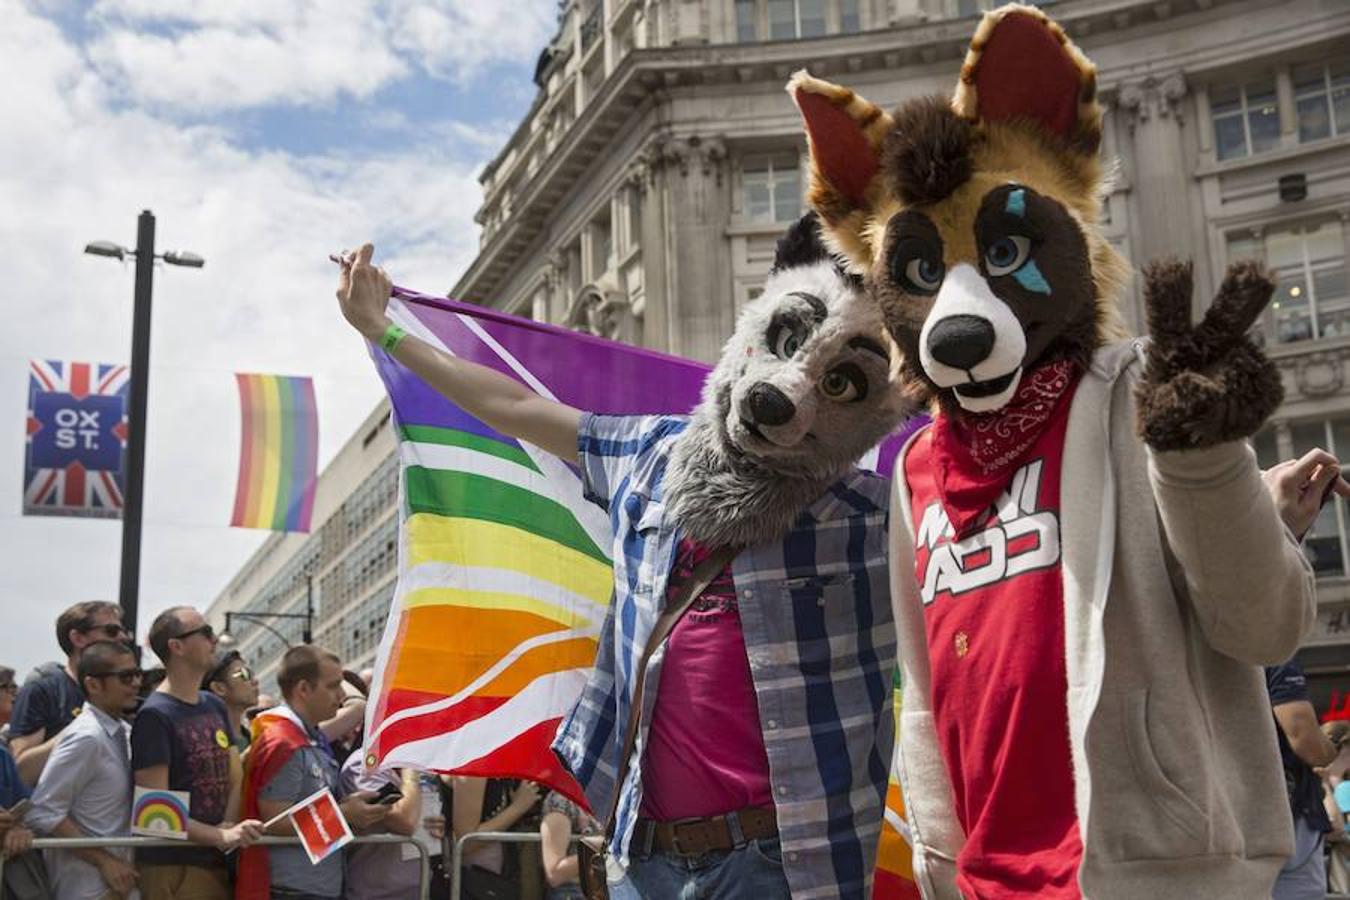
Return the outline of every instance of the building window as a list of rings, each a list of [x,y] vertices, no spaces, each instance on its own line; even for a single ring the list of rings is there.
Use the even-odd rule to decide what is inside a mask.
[[[608,269],[613,250],[613,233],[609,206],[608,203],[591,223],[591,249],[590,270],[588,281],[595,281]]]
[[[770,40],[819,37],[826,33],[825,20],[825,0],[768,0]]]
[[[860,0],[840,0],[840,30],[844,33],[855,33],[861,31]]]
[[[641,235],[642,197],[640,189],[636,187],[630,187],[626,193],[625,205],[626,235],[625,252],[631,251],[639,247],[641,243]]]
[[[547,287],[542,286],[534,292],[528,313],[529,317],[538,322],[548,322],[549,318],[548,308],[549,304],[549,296]]]
[[[1213,121],[1217,159],[1224,160],[1239,158],[1272,150],[1278,146],[1280,138],[1279,111],[1274,79],[1268,78],[1240,85],[1230,85],[1212,88],[1209,95]]]
[[[1338,497],[1334,502],[1325,504],[1303,542],[1303,549],[1318,577],[1343,577],[1347,575],[1346,562],[1350,556],[1347,552],[1347,512],[1344,500]],[[1350,417],[1325,421],[1295,424],[1290,427],[1293,457],[1297,459],[1313,449],[1322,448],[1335,455],[1350,454]],[[1273,430],[1267,429],[1255,437],[1252,443],[1260,466],[1265,470],[1280,461]]]
[[[1350,133],[1350,61],[1327,65],[1314,65],[1295,68],[1292,73],[1294,88],[1300,143]]]
[[[580,33],[581,47],[583,54],[592,46],[601,35],[603,8],[603,3],[597,1],[580,25]]]
[[[1276,272],[1277,279],[1276,293],[1268,311],[1269,333],[1279,343],[1350,335],[1350,278],[1347,273],[1343,225],[1337,219],[1267,232],[1262,238],[1234,237],[1228,241],[1229,261],[1245,258],[1263,258],[1265,264]]]
[[[956,0],[955,7],[955,13],[957,17],[971,17],[981,15],[992,8],[992,0]]]
[[[743,214],[746,221],[767,223],[792,222],[801,215],[801,187],[796,154],[785,153],[745,157],[742,167],[743,187]]]
[[[743,43],[755,41],[757,37],[756,18],[756,0],[735,0],[735,6],[737,41]]]

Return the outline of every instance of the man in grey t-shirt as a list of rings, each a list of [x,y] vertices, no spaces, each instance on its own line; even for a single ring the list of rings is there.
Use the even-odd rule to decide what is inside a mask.
[[[259,794],[261,802],[272,801],[288,806],[327,787],[331,789],[336,798],[342,799],[336,761],[323,746],[317,729],[307,729],[313,743],[296,751],[281,767],[274,778],[261,787]],[[271,847],[270,852],[271,882],[274,896],[279,895],[281,889],[324,898],[341,897],[343,889],[343,865],[341,853],[333,853],[316,865],[312,865],[304,849],[299,847]]]
[[[294,804],[326,788],[331,789],[353,833],[364,833],[381,824],[390,809],[372,802],[375,793],[359,790],[343,797],[336,760],[317,724],[333,716],[343,696],[341,667],[337,656],[305,644],[287,651],[281,664],[277,679],[286,703],[273,713],[290,721],[277,727],[301,726],[309,741],[296,748],[270,779],[258,786],[259,817],[268,821]],[[329,900],[343,895],[343,854],[335,853],[313,866],[302,847],[269,847],[271,897],[295,900]],[[289,820],[284,820],[267,829],[270,834],[295,834]]]

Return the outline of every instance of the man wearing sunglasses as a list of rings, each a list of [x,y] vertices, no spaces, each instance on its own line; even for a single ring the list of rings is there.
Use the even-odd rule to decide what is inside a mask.
[[[131,763],[136,784],[148,788],[189,792],[188,839],[199,847],[165,849],[144,847],[137,853],[143,900],[228,900],[232,892],[224,852],[248,846],[261,835],[261,823],[256,820],[237,821],[242,769],[226,706],[217,695],[200,689],[203,678],[215,667],[216,640],[213,629],[196,609],[180,605],[161,613],[151,624],[148,644],[164,665],[167,677],[145,700],[136,716],[131,735]]]
[[[100,641],[85,646],[75,670],[87,700],[79,716],[62,732],[34,792],[25,823],[40,835],[66,838],[117,837],[129,834],[132,790],[126,716],[136,705],[142,673],[130,648],[121,642]],[[61,900],[102,900],[135,896],[137,873],[130,863],[129,849],[45,850],[53,896]]]
[[[217,655],[214,668],[202,679],[202,689],[211,692],[224,703],[230,725],[229,734],[242,755],[247,749],[250,742],[249,730],[243,723],[244,713],[259,703],[259,689],[256,677],[244,663],[238,650]]]
[[[97,601],[73,604],[58,617],[55,628],[57,640],[66,657],[66,663],[53,662],[44,664],[29,675],[15,700],[10,729],[10,746],[21,776],[28,785],[36,784],[60,733],[78,716],[85,701],[84,693],[76,677],[78,660],[84,648],[97,641],[131,642],[131,637],[122,626],[122,610],[117,604]]]

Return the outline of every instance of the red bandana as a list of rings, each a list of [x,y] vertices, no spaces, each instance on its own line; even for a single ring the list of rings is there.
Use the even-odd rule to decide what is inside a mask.
[[[981,522],[1023,460],[1024,455],[1044,431],[1066,396],[1071,396],[1079,374],[1077,367],[1069,360],[1058,360],[1039,367],[1024,377],[1010,401],[999,410],[989,413],[938,414],[933,423],[933,446],[938,468],[937,485],[943,506],[952,524],[955,536],[960,537]]]

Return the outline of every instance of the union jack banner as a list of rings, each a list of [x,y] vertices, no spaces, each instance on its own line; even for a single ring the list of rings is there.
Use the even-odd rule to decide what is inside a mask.
[[[67,516],[120,518],[123,502],[123,466],[128,429],[127,414],[129,366],[40,360],[30,362],[23,509],[25,515]]]

